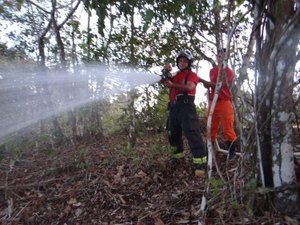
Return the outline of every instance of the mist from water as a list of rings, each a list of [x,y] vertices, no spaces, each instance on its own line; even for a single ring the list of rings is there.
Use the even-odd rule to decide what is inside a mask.
[[[87,66],[74,73],[47,71],[32,71],[31,69],[21,68],[0,69],[0,144],[2,139],[15,132],[25,128],[37,122],[63,112],[84,106],[90,102],[106,100],[110,100],[114,97],[122,93],[126,93],[142,85],[155,83],[161,80],[159,76],[148,72],[138,71],[128,68],[110,68],[99,65]]]

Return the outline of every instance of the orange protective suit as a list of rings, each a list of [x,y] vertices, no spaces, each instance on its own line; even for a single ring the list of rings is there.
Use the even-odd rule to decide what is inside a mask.
[[[217,138],[219,126],[221,125],[223,131],[224,137],[226,141],[234,141],[236,138],[236,134],[234,130],[234,111],[231,100],[219,100],[216,104],[212,118],[211,131],[211,140],[214,142]],[[210,109],[210,104],[209,106],[209,111]]]
[[[217,139],[218,130],[220,125],[222,126],[225,141],[233,142],[236,138],[236,134],[234,130],[234,111],[232,103],[232,96],[230,91],[228,85],[232,85],[234,80],[234,73],[230,68],[226,67],[224,70],[226,76],[224,76],[223,82],[214,111],[212,118],[211,135],[211,140],[214,141]],[[219,74],[219,67],[215,67],[210,70],[210,78],[211,82],[215,83],[217,82],[217,78]],[[212,88],[210,93],[209,100],[210,98],[208,112],[210,111],[211,103],[213,99],[214,95],[214,88]]]

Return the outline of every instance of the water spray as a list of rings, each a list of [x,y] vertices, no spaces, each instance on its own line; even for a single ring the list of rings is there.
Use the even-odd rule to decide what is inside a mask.
[[[109,101],[119,94],[128,92],[135,88],[159,82],[162,78],[154,74],[129,68],[111,68],[100,65],[91,65],[80,69],[78,72],[74,73],[51,71],[44,71],[21,68],[13,68],[5,69],[1,68],[0,73],[0,145],[4,141],[6,137],[16,132],[40,121],[69,110],[82,107],[89,103],[104,100]]]

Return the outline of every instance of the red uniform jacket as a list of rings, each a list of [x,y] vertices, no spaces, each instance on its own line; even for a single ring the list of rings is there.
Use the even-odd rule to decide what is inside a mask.
[[[190,81],[194,82],[197,86],[198,82],[198,78],[199,79],[196,73],[192,71],[186,70],[184,71],[180,71],[172,78],[172,82],[178,84],[186,84],[189,80]],[[171,88],[170,91],[170,101],[175,101],[177,95],[181,95],[185,94],[185,92],[181,90],[178,90],[174,88]],[[191,96],[195,96],[196,90],[196,85],[195,88],[187,92],[187,94]],[[186,83],[185,82],[185,80],[188,75],[188,78]]]
[[[219,93],[218,100],[231,100],[232,98],[232,96],[228,86],[227,85],[227,81],[228,81],[229,84],[232,85],[234,80],[234,74],[232,70],[230,68],[226,67],[225,70],[227,76],[224,76],[222,87]],[[215,67],[210,70],[210,78],[211,82],[215,83],[217,82],[218,72],[219,68],[217,67]],[[209,99],[212,101],[214,96],[214,88],[212,88]],[[226,78],[227,80],[226,82]]]

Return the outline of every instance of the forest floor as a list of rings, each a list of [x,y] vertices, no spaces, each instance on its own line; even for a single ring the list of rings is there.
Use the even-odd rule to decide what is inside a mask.
[[[218,169],[214,166],[209,191],[206,193],[207,179],[194,176],[188,151],[186,151],[186,158],[176,165],[170,164],[170,152],[164,136],[149,135],[138,138],[134,150],[126,147],[126,135],[115,135],[110,137],[96,137],[83,140],[68,145],[55,148],[48,146],[41,146],[22,153],[17,161],[5,156],[0,162],[0,220],[2,224],[29,224],[50,225],[59,224],[63,225],[114,224],[135,224],[140,225],[153,224],[157,225],[170,224],[200,224],[199,220],[205,225],[216,224],[286,224],[291,225],[298,224],[296,219],[299,215],[289,216],[274,212],[267,203],[269,195],[263,194],[259,195],[250,179],[245,185],[245,177],[249,171],[242,169],[240,156],[228,164],[225,153],[216,153]],[[207,206],[204,212],[199,211],[203,193],[207,198]],[[241,193],[241,186],[248,186],[248,191]]]

